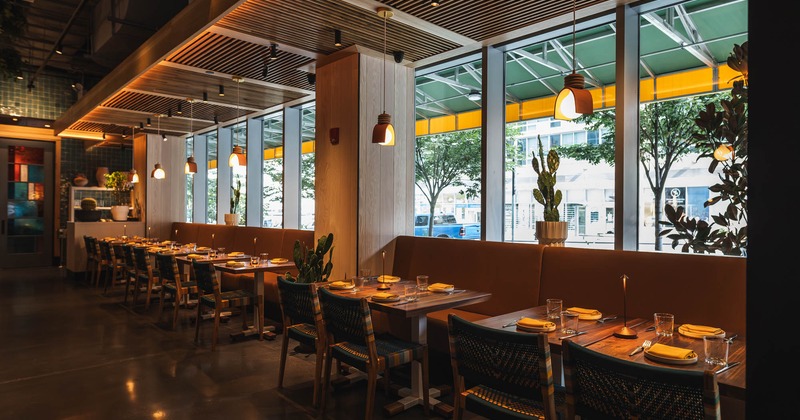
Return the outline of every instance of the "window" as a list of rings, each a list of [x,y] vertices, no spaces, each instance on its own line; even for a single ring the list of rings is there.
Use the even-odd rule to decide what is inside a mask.
[[[239,187],[239,194],[240,194],[238,206],[230,212],[239,215],[237,224],[240,226],[245,226],[247,222],[246,219],[246,210],[248,206],[247,193],[247,165],[240,165],[231,168],[231,184],[232,188]],[[231,127],[232,133],[231,132],[232,144],[235,146],[240,146],[246,155],[247,151],[246,142],[247,135],[246,122],[241,122]]]
[[[194,177],[192,174],[185,174],[186,207],[185,220],[187,222],[193,222],[193,201],[194,195],[193,193]],[[186,148],[185,154],[187,159],[191,156],[193,156],[194,141],[194,137],[188,137],[185,142]]]
[[[206,133],[206,141],[207,147],[206,151],[207,159],[207,195],[206,224],[217,224],[217,190],[218,184],[217,179],[218,171],[217,166],[218,160],[217,137],[217,131]]]
[[[313,230],[315,225],[315,122],[315,104],[313,103],[302,107],[301,116],[301,165],[300,169],[301,173],[301,202],[300,206],[301,212],[301,229]]]
[[[262,227],[268,227],[283,228],[283,122],[283,111],[263,117],[262,122],[262,146],[263,152],[262,175]]]

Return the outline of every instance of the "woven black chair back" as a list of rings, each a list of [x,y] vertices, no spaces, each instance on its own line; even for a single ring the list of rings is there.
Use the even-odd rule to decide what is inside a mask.
[[[131,270],[135,270],[135,262],[133,252],[133,245],[127,244],[122,245],[122,249],[125,263],[127,269]]]
[[[100,255],[103,260],[109,263],[113,262],[113,256],[110,244],[106,241],[98,241],[100,251]]]
[[[147,253],[147,249],[144,247],[134,246],[132,250],[133,251],[134,259],[135,266],[138,271],[143,274],[147,274],[149,266],[149,261]]]
[[[192,266],[198,288],[203,294],[215,294],[215,291],[218,290],[216,276],[214,267],[211,262],[202,262],[195,260],[192,261]]]
[[[565,339],[562,345],[568,408],[583,418],[626,419],[720,419],[719,396],[718,385],[713,371],[700,371],[676,369],[638,363],[620,359],[597,352]]]
[[[176,283],[179,275],[179,270],[177,260],[173,254],[156,253],[156,259],[159,270],[159,275],[162,281]]]
[[[315,315],[320,313],[319,301],[317,297],[316,285],[309,283],[298,283],[286,280],[283,276],[279,276],[277,281],[280,299],[280,303],[285,317],[288,317],[292,324],[297,324],[302,323],[315,325]]]
[[[373,335],[371,321],[370,310],[365,298],[359,298],[342,296],[320,287],[318,293],[326,332],[333,337],[334,342],[348,342],[359,345],[368,346],[368,337]]]

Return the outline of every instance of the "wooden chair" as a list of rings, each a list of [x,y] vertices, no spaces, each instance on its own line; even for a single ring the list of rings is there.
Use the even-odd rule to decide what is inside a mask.
[[[613,357],[592,350],[565,339],[562,343],[562,354],[565,374],[567,419],[580,418],[584,419],[721,419],[718,383],[714,372],[709,370],[702,371],[678,369],[638,363]]]
[[[103,293],[106,295],[110,287],[113,287],[119,276],[124,265],[121,261],[118,261],[116,256],[113,251],[110,242],[106,241],[99,241],[98,243],[101,257],[100,262],[99,269],[98,283],[101,276],[103,277],[104,285],[104,289]]]
[[[87,285],[91,285],[95,279],[98,269],[99,261],[97,251],[96,238],[88,235],[83,235],[86,254],[86,264],[85,277]],[[95,287],[98,285],[95,281]]]
[[[563,387],[555,387],[554,382],[550,349],[546,333],[526,333],[489,328],[475,324],[454,314],[448,314],[448,331],[451,362],[454,379],[454,420],[462,419],[464,410],[492,419],[557,419],[559,411],[563,412],[565,404]]]
[[[247,318],[247,306],[253,306],[256,311],[261,309],[258,304],[258,297],[251,290],[239,289],[221,291],[219,282],[212,262],[193,260],[192,267],[198,287],[198,299],[196,325],[195,344],[199,339],[199,334],[203,308],[211,308],[214,312],[214,324],[211,347],[214,352],[218,339],[218,333],[221,313],[224,308],[241,307],[242,325],[243,329],[247,329],[248,325]]]
[[[405,341],[387,334],[377,336],[373,330],[371,314],[367,299],[339,295],[324,288],[319,288],[318,293],[321,306],[326,341],[325,366],[321,407],[321,414],[324,415],[333,359],[367,373],[368,384],[364,419],[371,419],[373,414],[376,386],[378,375],[388,376],[390,368],[418,361],[422,366],[423,407],[425,415],[429,416],[429,403],[428,350],[427,345]]]
[[[188,275],[181,276],[177,261],[173,254],[163,253],[157,253],[156,258],[161,288],[160,292],[159,307],[157,319],[161,320],[166,295],[169,294],[172,298],[174,307],[173,312],[171,326],[174,329],[178,321],[179,310],[184,301],[188,306],[189,300],[191,295],[197,295],[198,289],[196,281],[188,281]]]
[[[124,302],[126,304],[129,296],[129,288],[131,283],[135,281],[136,273],[136,269],[135,262],[133,254],[133,245],[129,244],[122,244],[122,249],[124,260],[125,270],[127,277],[126,288]]]
[[[322,314],[315,283],[298,283],[286,280],[283,276],[279,276],[277,281],[279,298],[283,322],[283,335],[278,382],[278,387],[282,388],[284,376],[289,340],[293,339],[314,349],[316,354],[313,399],[313,406],[318,408],[324,353],[324,332],[322,328]]]
[[[132,283],[134,288],[133,293],[133,298],[131,303],[131,307],[135,306],[139,299],[139,295],[144,286],[146,292],[145,307],[146,311],[149,307],[153,291],[159,291],[160,289],[157,279],[159,275],[158,270],[154,268],[150,261],[148,254],[147,248],[142,246],[133,246],[133,253],[135,268],[135,275]]]

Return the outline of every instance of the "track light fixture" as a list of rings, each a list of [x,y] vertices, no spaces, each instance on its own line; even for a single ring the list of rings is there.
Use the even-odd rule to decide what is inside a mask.
[[[434,0],[432,0],[430,3],[430,4],[432,7],[436,7],[440,6],[441,2]]]
[[[308,83],[311,85],[315,85],[316,80],[316,76],[315,73],[308,73],[307,75]]]
[[[219,124],[218,116],[216,115],[215,114],[213,118],[214,124]]]
[[[404,52],[402,51],[393,51],[393,53],[394,61],[399,64],[400,62],[401,64],[404,58]]]
[[[148,117],[146,121],[146,124],[149,128],[151,125],[151,118]]]
[[[270,47],[270,60],[276,60],[277,58],[277,53],[278,45],[274,43],[272,43]]]
[[[224,85],[220,84],[219,87],[218,95],[221,97],[224,97],[225,95],[224,89]]]
[[[342,45],[342,35],[340,30],[339,29],[335,29],[334,32],[334,36],[335,40],[334,41],[334,45],[337,47],[341,47]]]
[[[59,55],[63,55],[63,47],[61,43],[57,44],[55,52],[55,53]]]
[[[144,129],[144,124],[141,122],[139,122],[139,127],[140,129]]]
[[[262,77],[266,78],[268,75],[269,70],[268,61],[265,61],[262,72]]]
[[[207,92],[203,92],[203,102],[207,102],[208,100],[208,96]]]
[[[182,115],[182,102],[178,101],[177,103],[177,107],[176,111],[178,115]]]
[[[172,112],[171,108],[168,108],[167,116],[170,117],[172,117]]]

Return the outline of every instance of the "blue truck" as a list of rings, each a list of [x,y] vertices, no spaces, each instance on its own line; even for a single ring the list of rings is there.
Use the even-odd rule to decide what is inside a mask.
[[[480,227],[480,223],[458,223],[454,215],[448,214],[446,215],[435,215],[433,218],[433,233],[429,236],[444,238],[469,239],[480,239],[481,235]],[[415,236],[428,236],[430,214],[417,214],[415,217]]]

